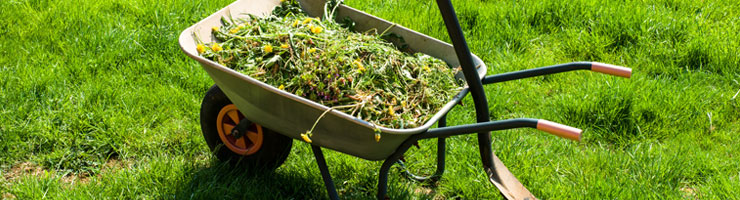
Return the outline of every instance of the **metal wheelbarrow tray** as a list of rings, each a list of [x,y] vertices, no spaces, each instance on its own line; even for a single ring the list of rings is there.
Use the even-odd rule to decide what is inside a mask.
[[[360,32],[372,29],[385,30],[401,36],[412,51],[424,53],[443,60],[453,67],[461,67],[467,86],[460,92],[426,123],[419,127],[407,129],[392,129],[373,125],[365,121],[336,110],[330,111],[317,125],[313,132],[312,146],[331,198],[338,198],[330,177],[320,147],[327,148],[369,160],[385,160],[380,170],[378,190],[378,198],[385,198],[388,170],[408,149],[415,142],[422,139],[438,138],[438,171],[433,177],[410,176],[418,180],[437,179],[444,170],[444,139],[450,136],[473,133],[478,133],[479,146],[484,169],[489,175],[491,182],[498,187],[504,197],[517,199],[533,197],[492,153],[489,131],[525,127],[536,128],[563,137],[576,140],[580,139],[581,130],[545,120],[530,119],[524,118],[489,122],[488,108],[482,85],[486,84],[575,70],[583,69],[627,77],[632,73],[630,69],[606,64],[591,62],[577,62],[489,76],[485,76],[487,69],[482,60],[469,51],[453,9],[449,0],[436,0],[454,46],[341,4],[337,9],[337,19],[349,18],[355,22],[355,30]],[[318,117],[329,108],[323,105],[279,89],[221,65],[198,55],[196,48],[196,35],[205,43],[216,41],[211,32],[211,27],[222,26],[220,18],[232,16],[236,18],[245,17],[249,14],[260,16],[269,15],[274,8],[280,4],[280,0],[238,0],[183,31],[179,38],[180,47],[190,57],[200,63],[218,87],[247,119],[247,123],[253,123],[294,139],[301,139],[300,134],[310,129]],[[478,123],[451,127],[446,127],[446,114],[469,93],[473,96]],[[302,8],[310,17],[324,16],[324,0],[299,0]],[[376,128],[380,129],[382,137],[378,143],[374,139]],[[436,122],[440,128],[429,129]]]

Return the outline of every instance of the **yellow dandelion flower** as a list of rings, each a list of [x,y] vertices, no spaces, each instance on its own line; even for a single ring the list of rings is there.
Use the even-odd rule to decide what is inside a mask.
[[[216,26],[213,26],[212,28],[213,29],[211,30],[215,32],[219,30],[220,29]]]
[[[323,29],[323,28],[319,26],[314,26],[316,27],[313,27],[310,29],[312,33],[317,34],[321,33]]]
[[[292,27],[296,27],[298,24],[299,22],[300,24],[300,20],[295,20],[292,25]]]
[[[375,133],[374,137],[376,142],[380,142],[379,141],[381,137],[380,133]]]
[[[243,24],[241,24],[237,26],[238,30],[239,28],[240,30],[245,28],[245,25]]]
[[[308,135],[307,133],[303,133],[302,135],[301,133],[301,138],[308,143],[312,143],[312,141]]]
[[[210,48],[215,52],[221,51],[224,49],[217,43],[216,43]]]
[[[307,18],[303,20],[302,24],[306,24],[312,21],[313,18]]]
[[[234,34],[238,32],[240,30],[238,29],[231,29],[229,32],[232,34]]]
[[[289,45],[285,44],[283,44],[279,47],[285,49],[289,48]]]
[[[316,52],[317,49],[315,48],[309,48],[308,51],[309,53],[313,53]]]
[[[392,106],[389,106],[388,109],[388,114],[392,116],[395,115],[395,112]]]
[[[283,90],[285,89],[285,87],[282,83],[278,88],[278,89]]]
[[[404,109],[407,105],[407,102],[405,101],[401,101],[401,105]]]
[[[428,65],[424,65],[423,67],[423,71],[424,70],[428,72],[431,72],[431,70]]]
[[[197,44],[196,49],[198,53],[202,53],[204,52],[206,47],[204,46],[206,45],[201,44]]]
[[[265,45],[263,48],[263,52],[268,53],[272,53],[273,51],[273,47],[269,44]]]
[[[360,60],[357,60],[353,62],[354,66],[355,64],[356,66],[357,67],[359,72],[361,73],[365,71],[365,69],[361,62],[358,61]]]

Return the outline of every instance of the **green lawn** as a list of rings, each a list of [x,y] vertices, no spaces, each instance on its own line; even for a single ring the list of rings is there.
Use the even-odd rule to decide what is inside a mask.
[[[459,0],[453,1],[472,51],[486,61],[490,74],[574,61],[599,61],[633,68],[633,78],[625,79],[584,71],[546,76],[486,86],[492,119],[526,117],[547,119],[584,129],[583,142],[572,142],[530,129],[493,132],[493,147],[499,157],[533,194],[542,199],[602,199],[667,198],[740,199],[740,144],[740,31],[740,2],[724,0],[589,1],[529,0],[521,1]],[[119,198],[123,199],[244,198],[292,199],[327,198],[325,189],[308,144],[296,141],[287,162],[271,174],[251,175],[220,163],[210,154],[200,132],[198,113],[202,96],[213,82],[198,64],[181,53],[176,40],[182,30],[230,3],[230,0],[197,1],[105,0],[54,1],[46,0],[4,0],[0,2],[0,194],[2,198],[39,199]],[[398,167],[391,170],[389,195],[394,198],[446,198],[487,199],[500,197],[495,187],[487,182],[480,163],[475,135],[452,137],[448,143],[448,168],[439,184],[421,184],[403,178]],[[347,0],[346,4],[437,38],[449,41],[434,1]],[[324,151],[341,198],[348,199],[374,198],[379,164],[328,150]],[[433,172],[434,140],[424,142],[407,157],[417,171]],[[469,98],[449,115],[451,125],[475,122],[472,102]]]

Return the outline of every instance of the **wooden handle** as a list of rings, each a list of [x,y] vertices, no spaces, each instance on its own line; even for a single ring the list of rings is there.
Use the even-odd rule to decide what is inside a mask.
[[[582,130],[580,129],[561,124],[546,120],[540,119],[537,123],[537,130],[541,130],[560,137],[577,141],[580,141],[581,137]]]
[[[631,76],[632,69],[625,67],[618,66],[609,64],[594,62],[592,62],[591,69],[593,71],[599,72],[612,75],[619,76],[627,78],[630,78]]]

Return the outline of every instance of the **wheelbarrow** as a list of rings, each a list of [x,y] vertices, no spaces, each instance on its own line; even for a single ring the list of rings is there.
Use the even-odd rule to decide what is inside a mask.
[[[450,67],[463,69],[459,77],[468,84],[424,124],[415,128],[395,129],[378,126],[285,91],[228,68],[198,55],[196,48],[196,35],[204,43],[216,41],[210,32],[212,26],[221,26],[221,17],[256,15],[261,16],[269,15],[272,10],[280,4],[280,0],[238,0],[183,31],[179,38],[180,48],[190,57],[200,63],[215,83],[206,94],[202,102],[200,114],[201,128],[208,145],[220,161],[238,160],[243,165],[273,170],[282,164],[289,154],[293,139],[301,140],[300,133],[310,129],[322,113],[329,111],[314,128],[311,146],[330,198],[339,199],[321,149],[326,148],[369,160],[384,160],[379,170],[377,199],[386,199],[389,168],[400,159],[409,148],[420,140],[437,138],[437,169],[434,175],[426,177],[413,175],[409,177],[418,180],[436,180],[444,173],[446,137],[476,133],[483,169],[487,173],[490,182],[496,186],[506,199],[525,199],[534,197],[513,175],[492,151],[490,131],[529,127],[572,140],[580,140],[582,130],[542,119],[524,118],[490,121],[486,96],[482,85],[575,70],[589,70],[629,78],[632,69],[595,62],[576,62],[486,76],[487,68],[481,59],[470,52],[450,0],[436,0],[451,41],[452,45],[344,5],[339,5],[335,11],[338,19],[350,18],[355,24],[355,30],[361,32],[373,29],[386,30],[403,38],[410,51],[419,52],[444,60]],[[472,96],[478,123],[446,127],[446,114],[468,94]],[[304,12],[313,17],[325,16],[325,0],[299,0]],[[377,141],[373,138],[379,129],[382,140]],[[436,122],[437,128],[431,128]]]

